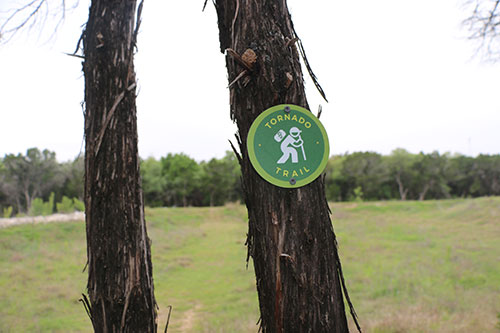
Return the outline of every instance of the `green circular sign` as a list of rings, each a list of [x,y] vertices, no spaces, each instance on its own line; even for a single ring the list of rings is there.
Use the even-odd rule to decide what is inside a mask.
[[[308,110],[299,106],[287,104],[274,106],[261,113],[251,125],[247,139],[247,147],[251,163],[257,172],[267,181],[275,185],[286,188],[295,188],[303,186],[315,180],[325,168],[329,155],[329,141],[325,130],[320,121]]]

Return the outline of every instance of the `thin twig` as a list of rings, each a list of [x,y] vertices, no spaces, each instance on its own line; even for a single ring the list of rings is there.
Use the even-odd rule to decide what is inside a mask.
[[[133,35],[133,40],[132,42],[134,47],[137,47],[137,37],[142,20],[141,18],[144,1],[145,0],[142,0],[139,5],[138,7],[136,19],[136,26]]]
[[[318,81],[318,80],[311,67],[305,53],[305,50],[301,41],[294,28],[293,23],[291,23],[291,27],[293,32],[294,37],[292,40],[296,39],[296,43],[298,46],[299,51],[308,72],[313,82],[320,94],[327,103],[328,101],[325,94],[325,93],[322,88]]]
[[[320,104],[318,108],[317,118],[319,119],[322,113],[322,105]]]
[[[295,37],[291,39],[286,42],[285,47],[286,48],[287,48],[294,45],[298,40],[298,39],[299,38]]]
[[[37,24],[43,27],[47,21],[53,21],[48,19],[48,15],[50,11],[49,3],[53,1],[43,0],[32,0],[25,5],[17,9],[9,10],[11,13],[4,22],[0,25],[0,37],[6,37],[1,43],[8,43],[15,35],[29,24],[29,29],[32,29]],[[56,10],[54,17],[60,14],[60,17],[54,27],[53,32],[49,39],[53,37],[66,18],[66,12],[67,8],[65,0],[61,0],[61,5]],[[19,17],[19,23],[12,22]],[[40,29],[40,36],[43,29]]]
[[[5,41],[7,42],[11,40],[17,32],[27,24],[40,10],[45,1],[46,0],[34,0],[24,6],[15,10],[5,21],[0,28],[0,32],[2,32],[2,35],[11,34],[9,38]],[[5,31],[4,30],[5,28],[10,22],[13,19],[28,8],[32,7],[37,1],[39,2],[23,21],[21,23],[14,27]]]
[[[89,262],[88,258],[86,262],[86,263],[82,271],[83,274],[88,266]]]
[[[239,80],[243,77],[247,75],[248,73],[248,71],[246,69],[242,71],[228,86],[228,88],[230,88]]]
[[[77,44],[75,51],[74,50],[73,54],[76,54],[80,48],[80,46],[84,38],[85,33],[85,29],[83,29],[78,41]]]
[[[87,314],[95,331],[96,329],[93,319],[92,313],[92,309],[89,301],[86,295],[82,293],[82,298],[78,301],[82,303]]]
[[[63,52],[64,54],[69,56],[78,58],[85,59],[85,57],[80,55],[68,53]]]
[[[242,161],[242,159],[241,155],[240,155],[231,141],[232,140],[228,140],[235,155],[240,165],[241,165]]]
[[[90,304],[86,295],[84,294],[82,294],[82,297],[84,298],[79,299],[79,303],[80,301],[84,307],[85,310],[90,320],[92,321],[91,308]]]
[[[169,311],[166,325],[164,332],[165,333],[167,333],[168,329],[169,322],[172,309],[172,305],[167,306],[169,307]]]
[[[358,321],[358,317],[355,310],[353,305],[350,299],[343,274],[342,268],[339,255],[338,252],[338,248],[336,243],[335,245],[337,248],[335,252],[338,270],[338,273],[341,281],[342,287],[343,292],[349,307],[351,315],[356,326],[359,332],[360,333],[362,333],[362,331]]]

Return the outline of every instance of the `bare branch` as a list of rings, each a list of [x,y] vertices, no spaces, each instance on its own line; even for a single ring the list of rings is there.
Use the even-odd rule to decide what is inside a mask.
[[[19,32],[26,29],[29,31],[35,28],[39,30],[39,36],[43,30],[42,28],[50,21],[53,25],[53,32],[49,39],[53,38],[59,27],[63,24],[66,17],[66,12],[71,9],[74,9],[78,6],[79,0],[73,0],[73,5],[69,9],[65,0],[59,0],[59,5],[51,5],[56,3],[55,1],[43,0],[31,0],[23,6],[18,8],[12,8],[6,12],[7,15],[0,27],[0,43],[6,43],[12,40],[17,34]]]
[[[498,29],[500,22],[500,0],[468,0],[465,4],[466,7],[470,8],[471,15],[461,23],[469,30],[468,38],[478,42],[478,46],[476,51],[476,55],[483,53],[483,57],[491,61],[496,61],[500,60],[500,35]]]
[[[36,23],[36,18],[35,16],[40,10],[45,1],[46,0],[33,0],[26,5],[20,8],[14,10],[13,12],[2,25],[0,28],[0,32],[2,36],[8,36],[7,42],[12,39],[16,33],[22,29],[28,22],[32,21],[32,24]],[[27,15],[21,19],[21,22],[17,24],[12,28],[8,28],[10,23],[16,18],[23,15]]]

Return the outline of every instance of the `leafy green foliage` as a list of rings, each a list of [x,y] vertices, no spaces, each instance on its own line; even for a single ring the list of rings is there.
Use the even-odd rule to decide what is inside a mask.
[[[203,204],[211,206],[222,205],[226,202],[233,202],[239,199],[241,195],[240,186],[240,173],[239,166],[232,152],[227,152],[225,157],[221,159],[212,159],[207,163],[202,163],[201,166],[202,169],[201,178],[202,191],[204,192]]]
[[[40,198],[36,198],[32,200],[32,202],[31,206],[29,210],[29,215],[34,216],[46,216],[52,214],[54,210],[54,195],[53,191],[50,195],[49,200],[45,202]]]
[[[148,206],[153,207],[158,207],[164,205],[166,182],[166,178],[162,174],[162,163],[158,161],[152,157],[149,158],[141,162],[141,175],[142,179],[143,189],[145,200]]]
[[[158,161],[151,157],[141,162],[141,172],[145,202],[149,207],[170,206],[213,206],[222,205],[227,202],[237,201],[241,198],[239,165],[232,152],[227,152],[223,158],[219,159],[214,158],[207,162],[203,161],[199,163],[185,154],[170,154]]]
[[[7,206],[9,207],[4,207],[3,210],[3,218],[10,218],[12,215],[13,207],[11,206]]]
[[[341,201],[350,201],[356,198],[355,190],[360,186],[364,200],[407,199],[415,200],[438,199],[457,197],[474,197],[500,195],[500,155],[480,155],[475,158],[458,155],[440,154],[436,152],[428,154],[412,154],[403,149],[396,149],[388,156],[367,152],[332,156],[327,164],[326,173],[326,191],[328,200]]]
[[[75,207],[72,199],[69,198],[65,196],[63,196],[62,199],[62,201],[56,204],[57,210],[57,212],[62,213],[71,213],[75,211]]]
[[[413,154],[403,149],[395,149],[389,156],[371,152],[358,152],[347,154],[330,156],[325,171],[325,187],[327,199],[333,201],[350,201],[359,200],[362,196],[362,201],[387,200],[419,200],[500,195],[500,155],[480,155],[475,158],[461,155],[441,154],[437,152]],[[185,154],[169,154],[159,160],[151,157],[141,161],[142,188],[146,205],[150,207],[173,206],[216,206],[231,202],[242,201],[240,165],[232,152],[227,152],[224,157],[198,162]],[[0,209],[12,206],[14,215],[27,212],[34,198],[48,199],[51,192],[55,192],[55,200],[62,203],[64,197],[73,198],[74,209],[84,211],[83,196],[84,160],[81,156],[70,162],[57,163],[54,153],[33,148],[28,150],[26,155],[7,155],[0,159]],[[34,206],[42,205],[38,199]]]
[[[76,198],[73,198],[73,201],[75,210],[84,212],[85,210],[85,206],[84,202]]]
[[[166,201],[168,206],[183,206],[185,207],[192,204],[193,199],[191,195],[195,189],[199,186],[199,181],[200,167],[195,160],[184,154],[169,154],[165,158],[161,158],[162,174],[165,180],[165,191]]]
[[[18,155],[9,154],[4,157],[3,162],[3,176],[4,182],[0,190],[9,198],[9,202],[16,207],[17,211],[28,211],[32,205],[31,201],[35,198],[42,198],[47,199],[49,193],[54,191],[54,189],[62,183],[62,179],[58,164],[54,153],[47,150],[40,151],[36,148],[29,148],[25,155],[18,154]],[[38,201],[36,205],[40,204]]]
[[[348,155],[343,162],[341,172],[342,175],[350,189],[347,192],[348,198],[354,199],[356,196],[354,190],[360,186],[365,199],[369,200],[386,199],[390,198],[390,191],[387,185],[387,170],[384,165],[382,157],[380,154],[371,152],[361,152]]]
[[[353,192],[354,192],[354,201],[358,202],[362,202],[363,200],[363,192],[361,186],[359,186],[355,188]]]
[[[84,180],[84,160],[83,156],[78,156],[74,161],[70,162],[62,163],[60,172],[62,177],[64,180],[62,184],[58,189],[59,198],[64,195],[70,198],[77,198],[83,201],[84,195],[84,190],[83,186]]]

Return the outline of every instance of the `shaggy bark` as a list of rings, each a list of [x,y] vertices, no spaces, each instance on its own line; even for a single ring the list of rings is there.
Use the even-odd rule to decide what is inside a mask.
[[[90,313],[95,332],[156,332],[156,304],[153,292],[152,267],[149,240],[147,236],[139,169],[135,82],[133,54],[137,30],[134,26],[136,11],[136,1],[122,1],[92,0],[89,17],[83,36],[84,58],[83,68],[85,79],[85,137],[86,141],[85,164],[85,194],[88,270],[89,274],[87,287],[90,301]]]
[[[261,317],[261,328],[265,332],[348,332],[341,284],[341,268],[324,188],[324,183],[321,176],[309,185],[296,189],[285,189],[274,186],[262,179],[250,164],[246,144],[249,128],[259,114],[273,105],[290,103],[308,108],[296,44],[297,40],[285,1],[261,1],[217,0],[215,4],[217,9],[221,52],[226,53],[226,63],[230,85],[230,100],[231,116],[236,122],[239,130],[240,162],[243,178],[242,184],[249,217],[248,252],[254,262]]]

